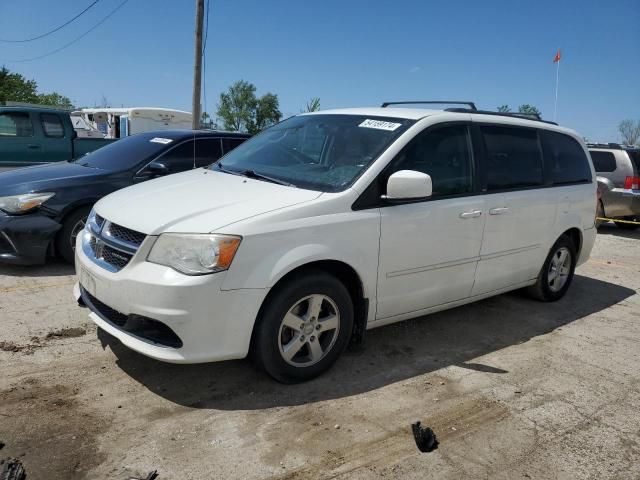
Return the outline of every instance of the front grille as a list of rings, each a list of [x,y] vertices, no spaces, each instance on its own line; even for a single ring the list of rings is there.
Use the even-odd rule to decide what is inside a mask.
[[[106,229],[106,234],[116,239],[139,247],[147,235],[127,228],[110,222]]]
[[[111,222],[96,214],[89,221],[87,231],[88,235],[83,236],[83,250],[88,257],[92,259],[95,263],[108,270],[113,272],[117,272],[123,269],[131,260],[146,237],[145,234]]]
[[[109,246],[110,245],[104,245],[102,253],[102,259],[109,264],[120,270],[128,264],[131,259],[133,255],[123,252]]]
[[[175,333],[172,329],[165,324],[157,320],[138,315],[126,315],[108,306],[90,294],[83,287],[81,290],[83,298],[88,307],[108,323],[131,335],[154,344],[175,348],[180,348],[184,345],[182,341]]]

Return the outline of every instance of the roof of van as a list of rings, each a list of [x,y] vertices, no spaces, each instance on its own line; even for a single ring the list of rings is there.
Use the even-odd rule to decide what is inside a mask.
[[[302,115],[340,114],[349,115],[358,115],[376,117],[399,118],[403,119],[418,120],[428,117],[435,116],[446,115],[448,120],[469,120],[470,116],[475,120],[494,124],[513,125],[540,128],[561,132],[568,133],[578,138],[582,138],[577,132],[550,122],[539,120],[513,116],[501,115],[497,112],[483,113],[482,111],[474,112],[459,112],[435,109],[392,107],[365,107],[363,108],[351,108],[324,110],[320,111],[303,113]]]

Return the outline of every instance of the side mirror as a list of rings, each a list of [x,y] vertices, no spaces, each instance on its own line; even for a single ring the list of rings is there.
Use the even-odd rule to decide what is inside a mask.
[[[393,202],[414,201],[429,198],[432,194],[432,181],[430,175],[421,172],[410,170],[402,170],[394,173],[390,176],[387,182],[387,194],[382,197],[385,201]]]
[[[146,168],[144,172],[151,176],[161,176],[169,174],[169,169],[166,164],[159,162],[154,161],[149,164]]]

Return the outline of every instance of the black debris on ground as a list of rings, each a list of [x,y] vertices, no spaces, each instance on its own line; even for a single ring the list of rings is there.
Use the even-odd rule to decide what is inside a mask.
[[[422,427],[420,421],[418,421],[411,425],[414,438],[417,446],[420,451],[424,453],[433,451],[438,448],[438,441],[434,432],[430,427]]]
[[[0,480],[26,480],[26,473],[24,468],[20,460],[16,459],[9,459],[4,464],[0,474]]]
[[[159,475],[157,472],[157,470],[156,470],[149,472],[149,474],[147,476],[143,478],[139,477],[131,477],[130,480],[155,480]],[[4,480],[2,479],[0,479],[0,480]]]

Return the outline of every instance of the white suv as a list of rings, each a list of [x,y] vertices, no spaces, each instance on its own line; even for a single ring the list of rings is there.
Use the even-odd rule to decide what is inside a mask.
[[[210,167],[177,174],[121,190],[98,201],[83,234],[78,236],[76,297],[90,308],[93,321],[132,349],[159,360],[178,363],[210,362],[251,356],[275,379],[288,383],[310,379],[327,369],[351,341],[361,341],[365,330],[446,309],[525,286],[541,301],[559,300],[569,288],[575,267],[588,259],[595,237],[596,182],[586,147],[577,133],[546,122],[475,110],[475,107],[442,110],[390,107],[333,110],[294,116],[248,140]]]

